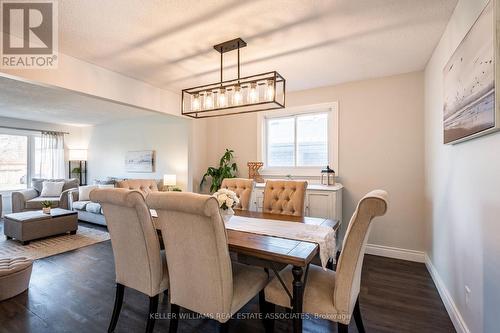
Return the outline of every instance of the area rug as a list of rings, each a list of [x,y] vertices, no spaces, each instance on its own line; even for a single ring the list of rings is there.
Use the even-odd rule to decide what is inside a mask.
[[[3,222],[0,222],[0,258],[13,257],[19,257],[21,256],[33,259],[38,259],[73,250],[90,245],[105,241],[110,239],[108,232],[101,230],[80,226],[79,225],[77,233],[73,235],[67,234],[32,241],[27,245],[23,246],[17,240],[7,240],[3,234]]]

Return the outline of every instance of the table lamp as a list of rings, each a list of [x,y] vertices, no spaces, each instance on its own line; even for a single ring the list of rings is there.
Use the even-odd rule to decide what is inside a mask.
[[[172,174],[165,174],[163,178],[163,185],[165,190],[169,191],[171,187],[176,185],[176,175]]]

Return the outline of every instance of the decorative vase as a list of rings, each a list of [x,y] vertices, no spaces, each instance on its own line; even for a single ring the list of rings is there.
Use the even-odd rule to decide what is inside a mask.
[[[230,219],[231,219],[234,214],[234,210],[231,208],[227,208],[229,209],[220,209],[220,212],[223,219],[226,224]]]
[[[51,210],[51,207],[43,207],[42,210],[44,214],[50,214]]]

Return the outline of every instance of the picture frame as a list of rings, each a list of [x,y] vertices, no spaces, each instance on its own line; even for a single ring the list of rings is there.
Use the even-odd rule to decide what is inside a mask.
[[[500,81],[500,67],[499,60],[500,45],[499,38],[500,32],[498,0],[490,0],[487,4],[454,52],[443,69],[443,140],[444,144],[454,144],[462,142],[500,130],[500,90],[496,86]]]
[[[127,172],[147,173],[154,172],[155,166],[155,150],[142,150],[140,151],[127,151],[125,158],[125,168]]]

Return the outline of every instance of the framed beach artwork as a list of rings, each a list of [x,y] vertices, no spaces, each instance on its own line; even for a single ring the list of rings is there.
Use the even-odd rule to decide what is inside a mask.
[[[154,172],[155,156],[155,152],[152,150],[146,150],[142,151],[127,151],[125,159],[125,167],[127,172],[143,172],[145,173],[150,172]]]
[[[500,92],[495,88],[499,72],[497,59],[499,52],[498,34],[497,30],[499,26],[498,21],[499,17],[497,8],[499,0],[490,0],[478,18],[447,63],[443,71],[444,81],[444,101],[443,110],[444,144],[453,144],[467,140],[499,130],[500,114],[500,109],[497,96]]]

